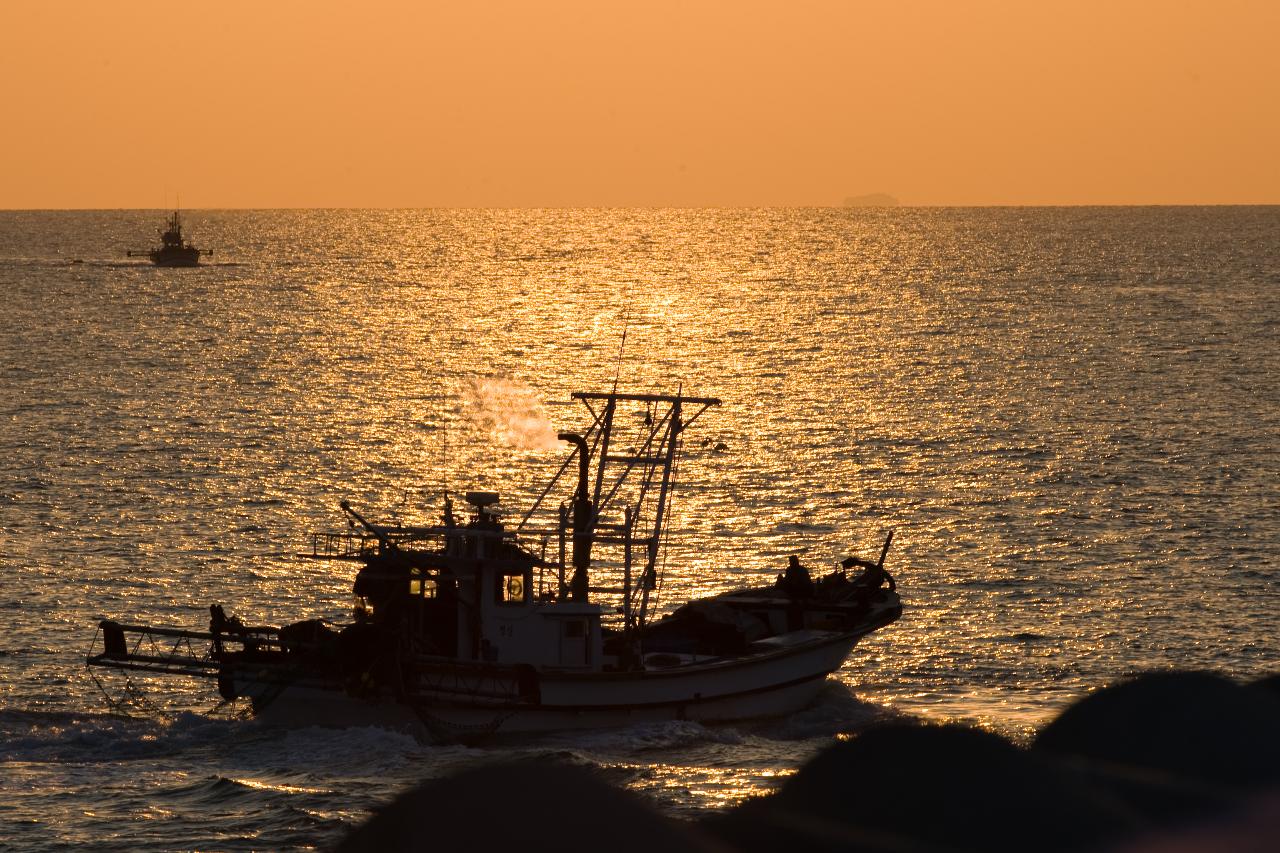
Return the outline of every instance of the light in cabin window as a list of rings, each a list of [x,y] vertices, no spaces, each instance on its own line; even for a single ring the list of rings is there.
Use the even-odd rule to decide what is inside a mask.
[[[427,598],[436,598],[437,586],[435,579],[418,579],[414,578],[409,580],[409,594],[412,596],[421,596]]]
[[[515,575],[494,575],[494,600],[500,604],[520,604],[527,603],[531,585],[531,577],[527,573]]]

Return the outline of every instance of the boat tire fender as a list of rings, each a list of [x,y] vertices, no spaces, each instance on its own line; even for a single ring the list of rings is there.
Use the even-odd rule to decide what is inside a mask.
[[[535,705],[541,705],[541,696],[539,674],[533,666],[526,664],[521,664],[516,666],[517,674],[517,681],[520,700]]]
[[[226,701],[233,701],[238,698],[238,694],[236,690],[232,674],[228,667],[224,666],[219,671],[217,680],[218,692]]]

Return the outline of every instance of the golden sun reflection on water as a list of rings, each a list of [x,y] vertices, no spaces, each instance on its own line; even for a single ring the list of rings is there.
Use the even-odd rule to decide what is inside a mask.
[[[660,606],[777,576],[792,552],[820,570],[850,553],[873,557],[889,528],[897,532],[887,563],[907,604],[903,620],[865,640],[833,679],[856,696],[824,697],[799,742],[824,742],[883,713],[979,722],[1022,737],[1086,690],[1144,668],[1184,665],[1250,678],[1277,665],[1276,560],[1280,351],[1269,345],[1278,315],[1273,210],[617,211],[202,211],[199,232],[220,250],[214,265],[184,272],[118,262],[116,248],[152,226],[147,213],[70,213],[51,219],[59,251],[87,263],[29,261],[40,236],[0,234],[9,320],[0,331],[0,361],[16,391],[2,400],[4,572],[13,655],[1,658],[0,693],[13,708],[100,709],[100,695],[68,662],[101,617],[199,627],[219,601],[253,624],[348,616],[352,567],[295,560],[309,532],[344,524],[337,501],[407,523],[436,520],[444,488],[497,490],[514,518],[524,513],[566,452],[536,435],[586,424],[570,392],[613,387],[714,396],[726,401],[689,431],[674,506]],[[722,745],[744,765],[632,757],[626,767],[651,767],[670,801],[751,796],[791,769],[803,749],[764,736]],[[215,700],[192,684],[156,683],[158,702],[203,711]]]
[[[632,789],[651,797],[677,816],[695,817],[713,811],[723,811],[773,790],[794,774],[795,770],[755,766],[723,767],[681,763],[677,761],[658,764],[610,763],[603,767],[624,777],[635,778]],[[677,801],[669,792],[682,791],[682,795]]]

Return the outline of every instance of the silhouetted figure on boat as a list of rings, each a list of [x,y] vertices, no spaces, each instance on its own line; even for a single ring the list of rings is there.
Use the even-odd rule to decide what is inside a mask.
[[[244,624],[240,619],[234,616],[228,617],[221,604],[212,604],[210,608],[210,624],[209,628],[215,652],[222,652],[222,635],[226,633],[235,634],[241,634],[244,630]]]
[[[812,597],[814,590],[814,585],[809,570],[800,563],[797,555],[790,555],[788,567],[785,573],[778,578],[777,584],[790,598],[803,598]]]

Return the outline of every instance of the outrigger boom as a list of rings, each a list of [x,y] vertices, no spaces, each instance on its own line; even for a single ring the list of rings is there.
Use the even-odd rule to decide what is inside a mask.
[[[88,665],[119,669],[216,679],[221,665],[218,654],[222,652],[222,643],[229,638],[226,634],[151,626],[129,625],[103,619],[98,625],[104,651],[86,658]],[[275,628],[248,628],[240,627],[232,639],[249,647],[281,649],[282,643]],[[191,641],[207,642],[207,647],[197,651]],[[159,647],[161,642],[169,642],[168,648]]]

